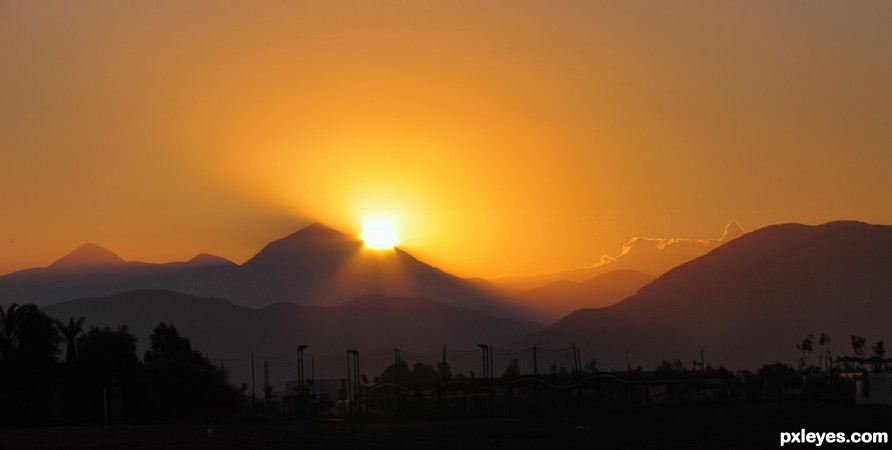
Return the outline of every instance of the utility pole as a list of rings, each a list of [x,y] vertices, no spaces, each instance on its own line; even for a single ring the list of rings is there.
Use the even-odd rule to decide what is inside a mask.
[[[482,350],[483,379],[489,379],[489,360],[488,356],[489,350],[489,345],[485,344],[480,344],[476,345]]]
[[[255,367],[254,354],[252,351],[251,356],[251,369],[252,391],[252,405],[254,400],[255,402],[256,400],[256,395],[255,372]]]
[[[490,343],[489,348],[489,359],[489,377],[490,379],[494,378],[493,374],[492,359],[492,354],[495,352],[496,348],[491,345]]]
[[[494,346],[490,345],[489,344],[489,349],[488,353],[489,359],[489,373],[490,379],[494,378],[493,361]]]
[[[394,354],[395,380],[396,383],[400,383],[401,368],[400,365],[400,353],[398,347],[394,346]]]
[[[304,351],[309,345],[299,345],[297,349],[298,363],[298,382],[299,398],[303,398],[304,396],[305,375],[304,370],[304,356],[303,358]]]
[[[441,373],[441,385],[438,390],[439,390],[439,396],[440,394],[441,406],[445,412],[447,409],[446,385],[447,379],[447,368],[446,351],[446,347],[444,344],[442,354],[442,361],[440,369]]]
[[[346,370],[346,376],[347,374],[346,380],[347,400],[349,406],[352,402],[352,385],[351,381],[350,358],[350,351],[351,350],[347,349],[346,358],[346,364],[347,362]]]
[[[266,359],[265,358],[263,367],[264,373],[264,398],[267,398],[269,394],[270,390],[269,377],[269,372],[268,359]]]
[[[446,351],[446,347],[444,344],[443,348],[442,357],[441,376],[444,384],[447,380],[447,366]]]
[[[351,411],[355,410],[358,414],[360,411],[359,403],[361,384],[360,386],[359,354],[358,350],[347,349],[347,369],[348,399]],[[353,362],[351,367],[351,355]]]
[[[534,376],[538,376],[537,354],[537,346],[533,345],[532,349],[533,355],[533,374]]]

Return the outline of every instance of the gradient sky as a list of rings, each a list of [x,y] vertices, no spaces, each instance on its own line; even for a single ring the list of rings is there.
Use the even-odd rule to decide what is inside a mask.
[[[48,263],[84,242],[96,242],[131,260],[184,260],[208,251],[241,262],[267,242],[315,221],[358,234],[365,219],[383,217],[397,221],[402,246],[423,259],[463,276],[553,272],[595,264],[603,254],[616,255],[631,236],[719,238],[725,223],[735,219],[747,229],[780,222],[818,223],[842,218],[892,224],[892,2],[886,1],[336,1],[324,2],[240,2],[0,1],[0,273]]]

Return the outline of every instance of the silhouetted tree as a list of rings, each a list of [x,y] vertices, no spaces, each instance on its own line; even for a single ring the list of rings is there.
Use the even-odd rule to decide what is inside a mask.
[[[597,364],[597,360],[593,358],[585,365],[585,370],[589,373],[597,373],[598,371]]]
[[[502,377],[502,378],[509,379],[517,378],[521,375],[519,367],[519,362],[517,358],[511,358]]]
[[[549,368],[549,373],[548,375],[550,378],[559,380],[568,378],[571,375],[567,368],[562,366],[558,368],[558,365],[553,363]]]
[[[801,385],[802,378],[793,368],[786,364],[775,362],[777,363],[764,365],[756,372],[756,379],[763,383],[764,392],[771,398],[778,399],[783,395],[784,391]]]
[[[401,359],[399,369],[399,378],[397,378],[397,365],[391,364],[385,368],[381,375],[374,377],[375,382],[379,383],[388,382],[411,383],[424,383],[426,384],[437,383],[443,380],[445,374],[445,379],[450,379],[452,376],[448,363],[444,366],[442,362],[438,363],[436,368],[430,364],[418,362],[410,369],[406,360]],[[443,373],[444,369],[446,373]]]
[[[79,340],[84,333],[83,326],[85,319],[82,315],[79,319],[75,320],[74,317],[70,317],[67,324],[57,319],[54,321],[61,334],[62,339],[66,345],[66,362],[71,363],[77,358]]]
[[[883,364],[884,357],[885,353],[884,344],[884,340],[878,340],[872,348],[873,354],[874,363],[873,372],[879,372]]]
[[[813,351],[813,343],[814,341],[812,333],[809,333],[806,337],[801,343],[796,345],[796,347],[801,353],[801,357],[799,363],[800,370],[804,369],[806,365],[806,355]]]
[[[145,364],[141,374],[140,383],[143,394],[143,412],[151,417],[169,418],[174,417],[210,418],[238,409],[241,397],[237,389],[227,384],[227,373],[213,365],[199,352],[193,349],[189,340],[180,334],[174,325],[161,322],[153,331],[149,339],[150,346],[144,356]]]
[[[855,335],[851,335],[851,343],[855,356],[860,358],[864,356],[864,347],[867,340],[863,337]]]
[[[829,345],[831,341],[831,337],[825,333],[821,332],[818,342],[821,347],[823,351],[824,358],[827,362],[827,368],[829,371],[832,361],[832,357]]]
[[[5,311],[0,306],[0,355],[3,361],[12,363],[17,362],[31,364],[43,364],[55,362],[60,340],[58,332],[53,325],[53,321],[42,311],[33,304],[22,305],[12,304]]]
[[[136,382],[139,369],[139,362],[136,352],[137,339],[126,326],[120,326],[116,329],[93,327],[81,337],[77,358],[68,371],[70,377],[66,401],[68,412],[74,420],[90,423],[102,423],[104,412],[103,401],[109,401],[107,394],[112,391],[121,393],[119,406],[123,407],[128,413],[132,413],[138,396]]]
[[[418,362],[414,364],[412,374],[412,380],[421,383],[433,383],[441,381],[441,376],[437,370],[435,369],[433,365]]]
[[[47,420],[52,415],[52,389],[56,374],[56,357],[60,340],[52,321],[43,311],[31,304],[25,305],[12,304],[6,309],[0,307],[0,423],[36,423]]]
[[[21,306],[17,304],[11,304],[5,311],[0,305],[0,360],[6,362],[11,358],[20,339],[20,330],[24,321],[24,317],[37,307],[33,305],[27,305]]]
[[[115,330],[107,327],[101,328],[93,327],[84,335],[78,357],[78,367],[85,371],[96,380],[105,384],[120,381],[133,375],[138,367],[139,361],[136,355],[136,347],[137,339],[129,330],[127,326],[122,325]]]
[[[413,378],[412,371],[404,359],[399,359],[399,370],[397,370],[397,366],[395,363],[390,365],[385,368],[381,375],[374,378],[379,382],[410,382]]]
[[[150,348],[144,353],[144,360],[147,364],[159,358],[163,358],[186,359],[194,357],[191,343],[188,338],[182,337],[175,326],[162,321],[153,331],[149,338],[149,342]]]
[[[680,359],[676,359],[672,361],[663,360],[656,368],[654,372],[683,372],[685,369],[683,363]]]
[[[859,360],[859,365],[861,365],[864,358],[864,349],[866,342],[866,338],[856,335],[851,335],[850,339],[852,348],[856,358]],[[861,368],[863,369],[863,365]]]

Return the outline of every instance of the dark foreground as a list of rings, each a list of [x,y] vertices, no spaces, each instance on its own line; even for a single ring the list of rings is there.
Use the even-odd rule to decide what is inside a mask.
[[[273,424],[184,424],[116,425],[109,427],[54,427],[11,429],[0,429],[0,449],[42,449],[57,448],[80,449],[346,449],[520,449],[577,448],[581,449],[704,448],[744,449],[753,448],[778,448],[780,432],[801,430],[823,432],[879,431],[892,433],[892,407],[860,406],[845,404],[797,402],[789,403],[699,406],[582,417],[534,417],[428,421],[381,421],[364,423],[309,421],[280,422]],[[784,448],[814,448],[815,444],[789,444]],[[848,444],[848,448],[870,448],[874,446]],[[835,447],[826,443],[820,448]]]

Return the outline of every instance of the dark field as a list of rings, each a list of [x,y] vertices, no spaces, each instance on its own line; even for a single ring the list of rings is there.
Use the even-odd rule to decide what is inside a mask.
[[[115,425],[110,427],[58,427],[7,429],[0,430],[0,449],[38,449],[59,448],[82,449],[286,449],[506,449],[687,448],[778,448],[780,431],[870,431],[892,432],[892,407],[859,406],[844,404],[802,402],[790,403],[702,406],[580,417],[533,417],[478,419],[474,420],[346,422],[295,421],[270,424],[188,424]],[[814,444],[788,444],[787,448],[813,448]],[[849,444],[848,447],[862,448],[871,446]],[[834,447],[826,443],[822,447]]]

